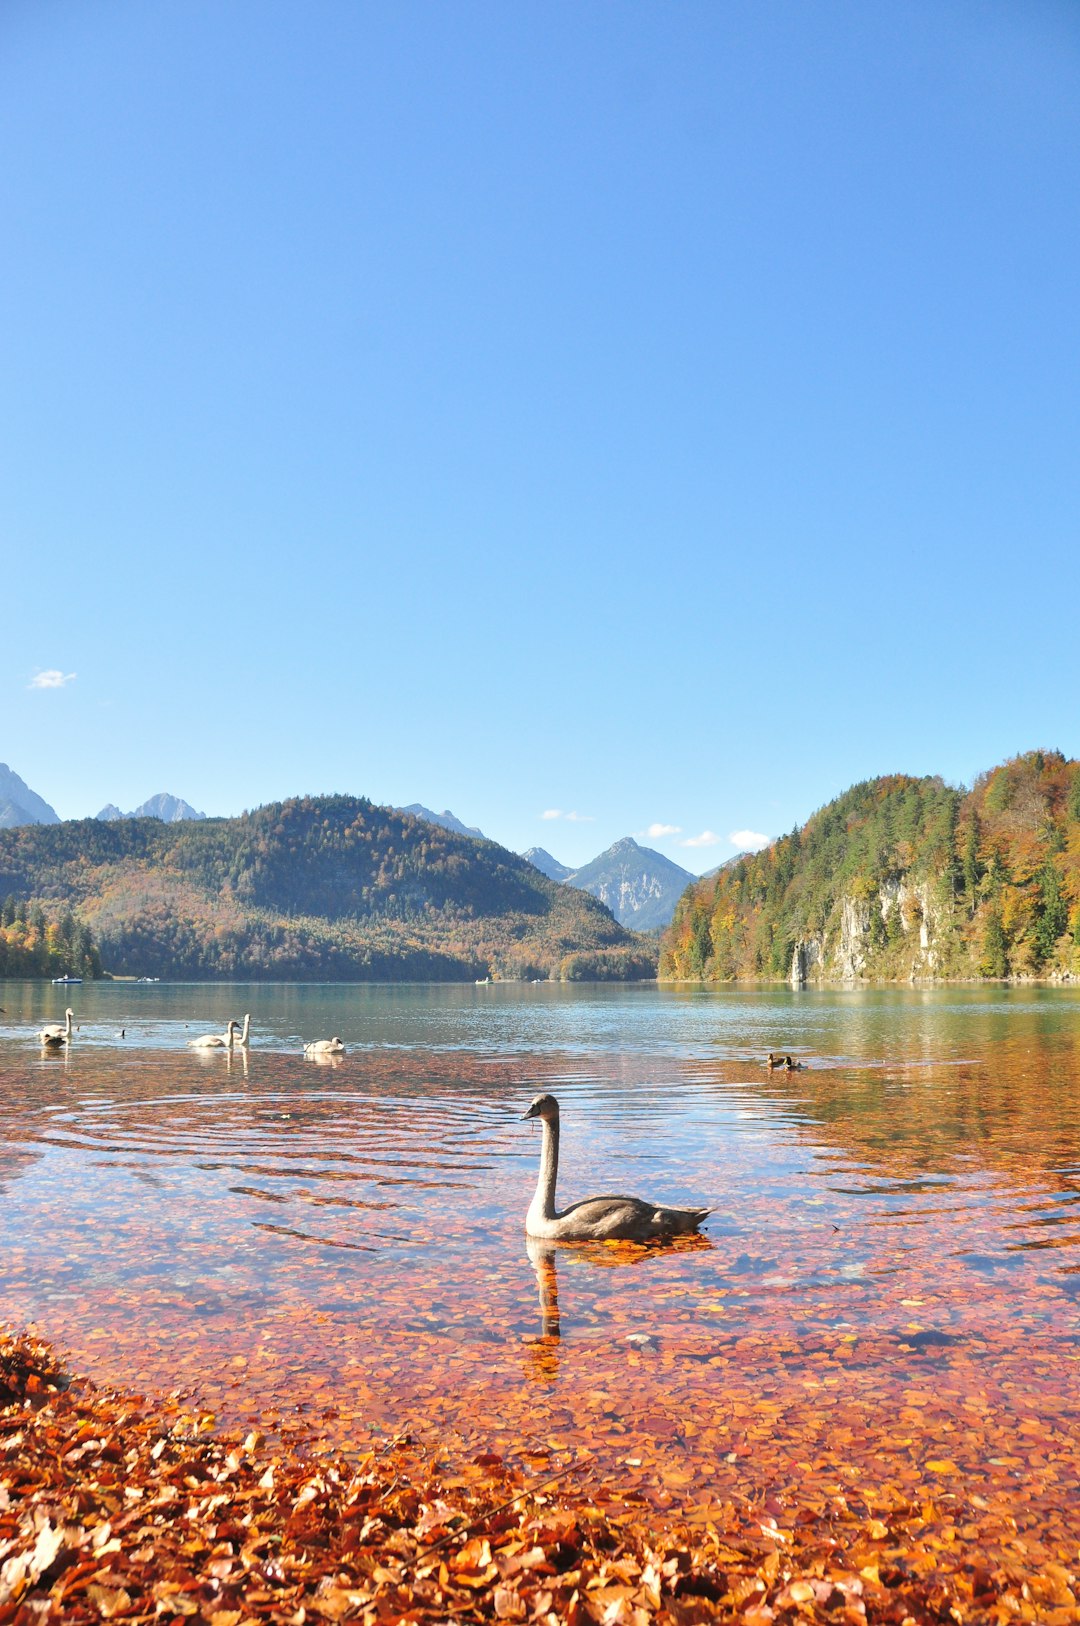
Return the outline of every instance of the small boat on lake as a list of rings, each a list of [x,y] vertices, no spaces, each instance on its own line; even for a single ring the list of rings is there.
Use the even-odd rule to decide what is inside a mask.
[[[52,979],[52,985],[69,985],[82,984],[83,980],[80,976],[65,975]]]

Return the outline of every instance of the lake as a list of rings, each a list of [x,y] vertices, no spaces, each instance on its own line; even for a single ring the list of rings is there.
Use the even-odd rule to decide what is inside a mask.
[[[1080,990],[1025,987],[800,991],[534,985],[480,987],[102,984],[70,988],[0,983],[0,1172],[2,1176],[0,1317],[52,1339],[80,1372],[150,1394],[180,1390],[227,1425],[254,1423],[319,1451],[358,1451],[405,1432],[450,1473],[488,1452],[540,1463],[570,1455],[590,1492],[705,1519],[723,1505],[885,1508],[895,1496],[955,1510],[952,1541],[962,1541],[973,1505],[1007,1548],[1054,1539],[1075,1554],[1080,1518]],[[560,1202],[609,1189],[715,1208],[702,1237],[651,1251],[616,1245],[528,1250],[522,1220],[535,1183],[540,1134],[520,1116],[539,1089],[558,1094],[563,1120]],[[193,1055],[185,1041],[251,1011],[250,1053]],[[73,1004],[79,1029],[69,1052],[42,1055],[32,1031]],[[300,1041],[340,1034],[349,1051],[326,1066],[304,1059]],[[804,1058],[806,1072],[769,1075],[761,1061],[768,1048]]]

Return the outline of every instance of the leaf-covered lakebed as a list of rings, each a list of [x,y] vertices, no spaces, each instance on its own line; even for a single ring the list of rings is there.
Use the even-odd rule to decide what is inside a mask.
[[[513,1057],[384,1049],[352,1054],[327,1070],[269,1051],[205,1066],[189,1056],[75,1047],[66,1064],[5,1046],[0,1091],[4,1179],[2,1316],[63,1348],[65,1368],[103,1384],[25,1396],[13,1378],[5,1434],[2,1577],[33,1601],[57,1590],[59,1619],[220,1614],[218,1626],[253,1618],[529,1618],[635,1620],[635,1609],[672,1618],[1071,1620],[1080,1519],[1076,1040],[1069,1012],[1015,1007],[881,1061],[836,1059],[800,1076],[770,1078],[744,1063],[623,1055]],[[673,1248],[526,1250],[520,1226],[538,1143],[516,1116],[541,1085],[564,1100],[564,1197],[607,1185],[716,1204],[707,1239]]]

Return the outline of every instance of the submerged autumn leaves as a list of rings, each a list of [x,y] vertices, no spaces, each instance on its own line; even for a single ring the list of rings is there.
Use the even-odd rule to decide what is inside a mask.
[[[215,1437],[198,1416],[64,1379],[47,1346],[9,1338],[0,1343],[0,1451],[4,1465],[0,1507],[0,1622],[186,1619],[217,1626],[270,1621],[302,1626],[309,1621],[528,1621],[613,1626],[739,1619],[752,1626],[778,1621],[1073,1621],[1079,1619],[1073,1570],[1042,1532],[1026,1544],[1015,1537],[1016,1522],[978,1499],[919,1503],[892,1492],[858,1506],[781,1496],[740,1509],[720,1505],[690,1526],[673,1520],[660,1529],[611,1497],[606,1508],[580,1496],[573,1461],[557,1466],[484,1457],[449,1475],[421,1462],[403,1440],[351,1461],[270,1448],[260,1435]],[[967,1541],[980,1535],[980,1562],[970,1562]]]

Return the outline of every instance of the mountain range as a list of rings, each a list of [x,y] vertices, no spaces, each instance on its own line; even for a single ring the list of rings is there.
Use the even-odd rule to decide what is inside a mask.
[[[0,830],[0,896],[68,906],[92,933],[107,972],[179,979],[228,978],[319,980],[459,980],[489,977],[618,980],[655,976],[656,944],[623,929],[601,903],[582,891],[554,883],[513,852],[360,798],[330,796],[296,798],[227,820],[89,819]]]
[[[563,864],[542,848],[534,847],[521,855],[547,878],[586,891],[606,905],[619,923],[634,931],[660,931],[670,923],[678,898],[695,877],[655,850],[643,847],[628,835],[576,870]],[[56,812],[9,769],[0,765],[0,828],[59,821]],[[180,797],[159,792],[128,814],[110,802],[94,816],[104,822],[151,817],[166,823],[204,820],[206,816]],[[466,825],[448,809],[438,812],[416,802],[396,810],[460,836],[482,841],[487,839],[481,829]]]

